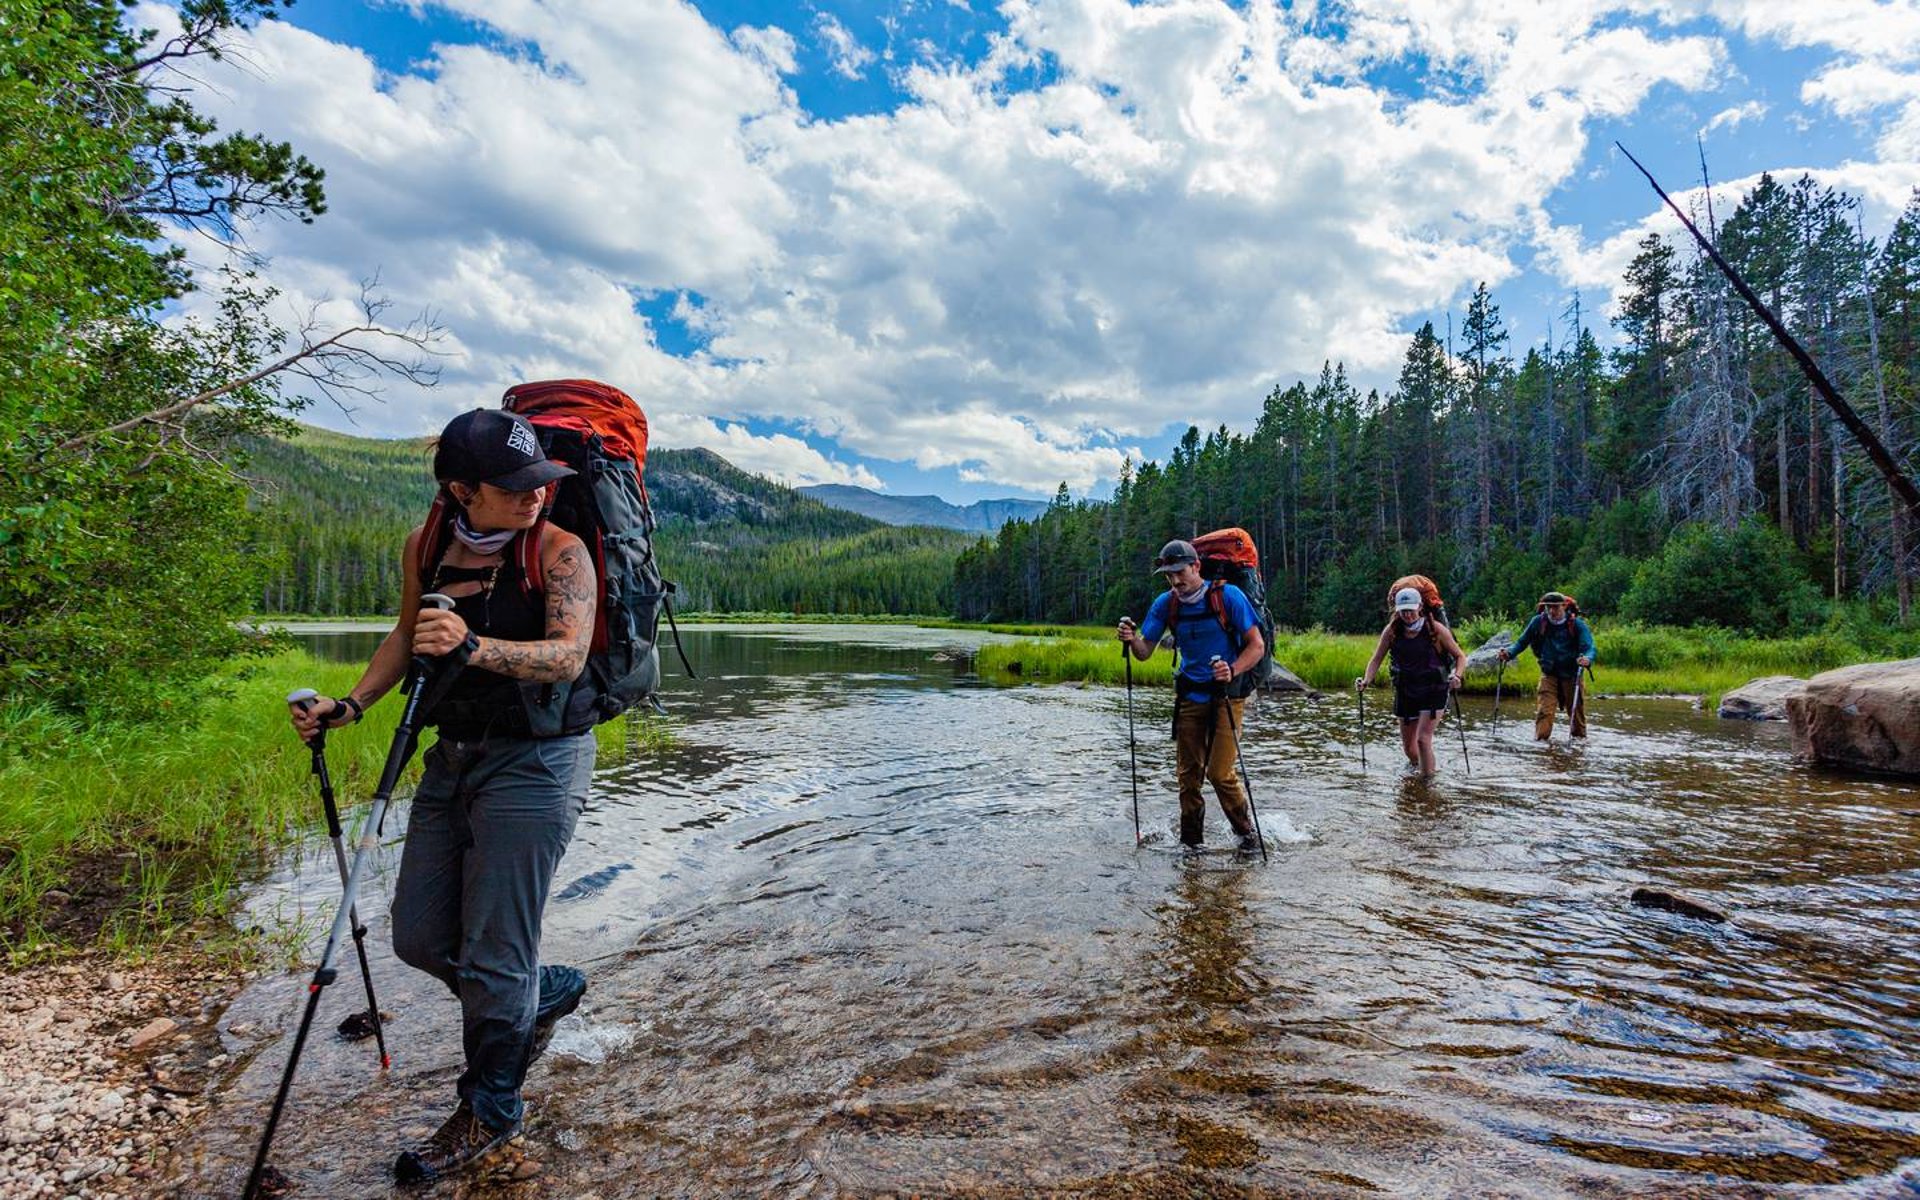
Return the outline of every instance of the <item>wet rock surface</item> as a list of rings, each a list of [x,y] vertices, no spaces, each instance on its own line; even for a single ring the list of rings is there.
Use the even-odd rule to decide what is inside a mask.
[[[1723,695],[1718,708],[1718,716],[1728,719],[1765,720],[1783,721],[1787,719],[1787,701],[1789,697],[1800,694],[1806,686],[1806,680],[1790,676],[1769,676],[1756,679]]]
[[[244,979],[231,965],[176,953],[137,965],[98,957],[14,969],[0,975],[0,1080],[5,1080],[6,1102],[0,1118],[0,1194],[10,1198],[147,1196],[155,1194],[157,1165],[167,1147],[206,1110],[204,1095],[226,1064],[212,1019]]]
[[[1803,691],[1786,700],[1795,755],[1819,764],[1920,777],[1920,658],[1900,661],[1869,663],[1827,672],[1809,679]]]

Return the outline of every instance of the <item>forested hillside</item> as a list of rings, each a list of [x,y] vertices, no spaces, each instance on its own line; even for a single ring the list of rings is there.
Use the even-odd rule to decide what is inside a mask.
[[[1124,477],[1112,503],[1057,503],[1037,521],[1013,523],[960,560],[955,587],[961,617],[1104,622],[1141,609],[1152,591],[1147,562],[1164,539],[1231,524],[1247,527],[1261,547],[1276,619],[1352,631],[1379,626],[1387,582],[1409,569],[1438,577],[1455,611],[1523,612],[1546,586],[1571,587],[1588,611],[1668,624],[1711,623],[1764,630],[1817,624],[1837,599],[1902,622],[1910,615],[1911,535],[1889,501],[1889,489],[1776,342],[1712,266],[1650,235],[1627,269],[1616,351],[1600,349],[1591,312],[1571,299],[1547,344],[1514,348],[1494,298],[1483,284],[1460,321],[1413,334],[1395,388],[1361,395],[1334,364],[1316,382],[1272,390],[1250,432],[1192,430],[1166,464],[1144,463]],[[1920,191],[1881,246],[1861,237],[1858,199],[1802,179],[1786,186],[1766,176],[1716,227],[1717,243],[1904,463],[1920,422]]]
[[[709,451],[655,449],[647,455],[646,482],[660,526],[656,545],[667,575],[679,585],[678,610],[873,613],[946,613],[951,611],[952,562],[971,539],[951,531],[889,527],[866,517],[829,508],[775,482],[739,470]],[[424,516],[434,492],[426,440],[374,440],[304,427],[292,440],[262,439],[247,443],[248,468],[263,521],[262,553],[277,563],[259,598],[263,612],[356,615],[391,613],[399,595],[399,550],[407,530]]]

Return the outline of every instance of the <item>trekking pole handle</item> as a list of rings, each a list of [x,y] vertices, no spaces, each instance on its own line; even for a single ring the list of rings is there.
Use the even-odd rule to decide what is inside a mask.
[[[305,714],[311,707],[313,702],[318,696],[317,691],[311,688],[299,688],[289,693],[286,698],[287,703]],[[338,715],[345,706],[336,701],[333,709],[323,716],[313,738],[307,744],[317,750],[323,747],[328,722]]]
[[[424,594],[420,598],[420,603],[424,606],[428,606],[445,611],[455,608],[455,601],[450,597],[441,593],[433,592]]]

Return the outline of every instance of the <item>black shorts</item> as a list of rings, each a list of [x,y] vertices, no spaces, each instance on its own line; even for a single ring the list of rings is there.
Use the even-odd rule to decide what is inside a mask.
[[[1394,706],[1395,715],[1403,721],[1414,721],[1427,713],[1443,711],[1447,704],[1448,690],[1443,680],[1440,684],[1411,687],[1396,687]]]

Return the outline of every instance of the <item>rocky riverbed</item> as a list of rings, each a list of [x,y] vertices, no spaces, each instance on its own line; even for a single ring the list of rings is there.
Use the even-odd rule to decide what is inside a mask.
[[[10,1198],[150,1196],[165,1191],[168,1182],[158,1177],[167,1149],[206,1108],[203,1094],[227,1063],[214,1022],[246,975],[233,962],[187,952],[163,954],[143,963],[128,963],[102,955],[0,973],[0,1079],[5,1081],[4,1111],[0,1113],[0,1194]]]

